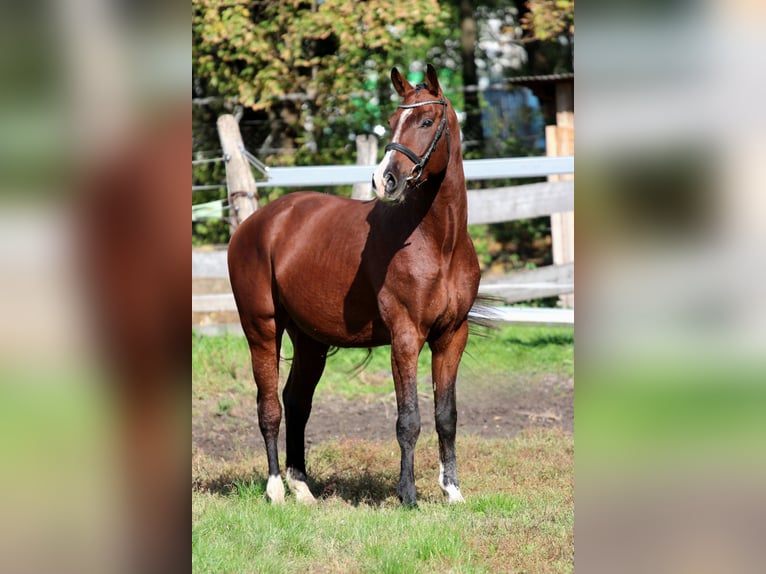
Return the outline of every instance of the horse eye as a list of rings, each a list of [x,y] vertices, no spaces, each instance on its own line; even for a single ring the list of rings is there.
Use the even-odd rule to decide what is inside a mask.
[[[433,125],[434,121],[430,119],[426,119],[422,122],[421,127],[429,127]]]

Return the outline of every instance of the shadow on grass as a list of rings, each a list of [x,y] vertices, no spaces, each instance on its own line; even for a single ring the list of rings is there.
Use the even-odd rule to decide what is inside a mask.
[[[396,495],[396,487],[398,478],[385,473],[372,473],[368,471],[362,471],[356,476],[347,476],[333,475],[320,479],[309,480],[312,491],[322,499],[337,497],[354,506],[365,505],[379,505],[391,497]]]
[[[231,496],[239,494],[246,490],[253,492],[265,493],[267,482],[266,476],[256,472],[240,473],[224,472],[223,474],[203,479],[199,478],[192,481],[192,490],[194,491]]]
[[[396,486],[398,478],[387,473],[360,472],[358,476],[345,476],[333,475],[319,479],[308,478],[308,482],[312,493],[319,499],[326,499],[337,497],[354,506],[365,505],[377,506],[396,494]],[[225,496],[265,496],[267,477],[259,473],[234,473],[226,472],[217,476],[193,480],[191,490]],[[285,484],[287,494],[289,490]]]

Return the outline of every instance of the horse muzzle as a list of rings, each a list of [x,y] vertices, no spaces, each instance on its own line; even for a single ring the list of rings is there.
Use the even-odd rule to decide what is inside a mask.
[[[401,202],[404,198],[405,189],[408,182],[405,177],[397,177],[391,170],[386,170],[381,177],[373,176],[372,183],[372,187],[375,193],[380,200],[390,204],[396,204]]]

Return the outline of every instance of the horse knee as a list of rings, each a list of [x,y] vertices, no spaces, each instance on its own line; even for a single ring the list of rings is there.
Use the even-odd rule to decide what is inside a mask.
[[[274,401],[260,401],[258,405],[258,417],[259,427],[262,433],[265,437],[278,434],[279,428],[281,421],[281,407],[278,400]]]
[[[453,439],[456,435],[457,413],[454,403],[453,405],[435,409],[435,424],[438,435],[445,439]]]
[[[421,427],[420,417],[418,408],[402,410],[398,415],[396,427],[397,435],[400,446],[407,446],[412,447],[418,439]]]

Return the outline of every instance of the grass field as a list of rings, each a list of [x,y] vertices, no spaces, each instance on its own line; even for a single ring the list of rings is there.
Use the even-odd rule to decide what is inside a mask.
[[[572,328],[518,327],[506,327],[496,331],[482,331],[470,337],[461,363],[460,377],[470,379],[495,378],[509,374],[516,376],[532,376],[552,374],[570,378],[574,373],[574,337]],[[254,393],[248,348],[244,337],[236,335],[206,336],[192,333],[192,361],[193,391],[196,396],[208,396],[229,391]],[[362,373],[357,373],[359,366],[366,360],[367,349],[344,349],[328,357],[327,365],[316,394],[337,394],[349,398],[392,392],[390,353],[388,346],[372,349],[372,354]],[[421,379],[430,377],[430,354],[427,349],[420,354],[419,373]],[[289,337],[284,336],[282,354],[288,360],[293,355]],[[285,379],[289,365],[283,365],[280,373]]]
[[[201,572],[571,572],[574,560],[573,435],[554,428],[529,428],[509,440],[459,434],[457,444],[461,486],[467,504],[449,507],[444,501],[437,483],[438,449],[434,430],[424,428],[416,452],[416,483],[420,503],[415,511],[401,508],[395,495],[400,451],[393,434],[389,440],[331,439],[311,445],[307,461],[311,489],[320,499],[316,506],[299,506],[290,495],[284,507],[272,507],[264,498],[266,462],[262,447],[244,452],[234,460],[221,458],[193,446],[192,491],[193,524],[192,541],[193,570]],[[472,337],[461,371],[461,379],[486,379],[497,385],[521,376],[530,381],[543,376],[571,377],[573,372],[573,330],[519,327],[503,329],[486,337]],[[215,399],[224,412],[231,397],[254,393],[244,340],[236,336],[204,337],[194,335],[193,340],[193,392],[196,399]],[[362,375],[352,373],[366,352],[342,351],[330,359],[317,395],[364,399],[367,395],[391,393],[390,367],[387,349],[376,350]],[[428,377],[429,352],[422,353],[420,378]]]

